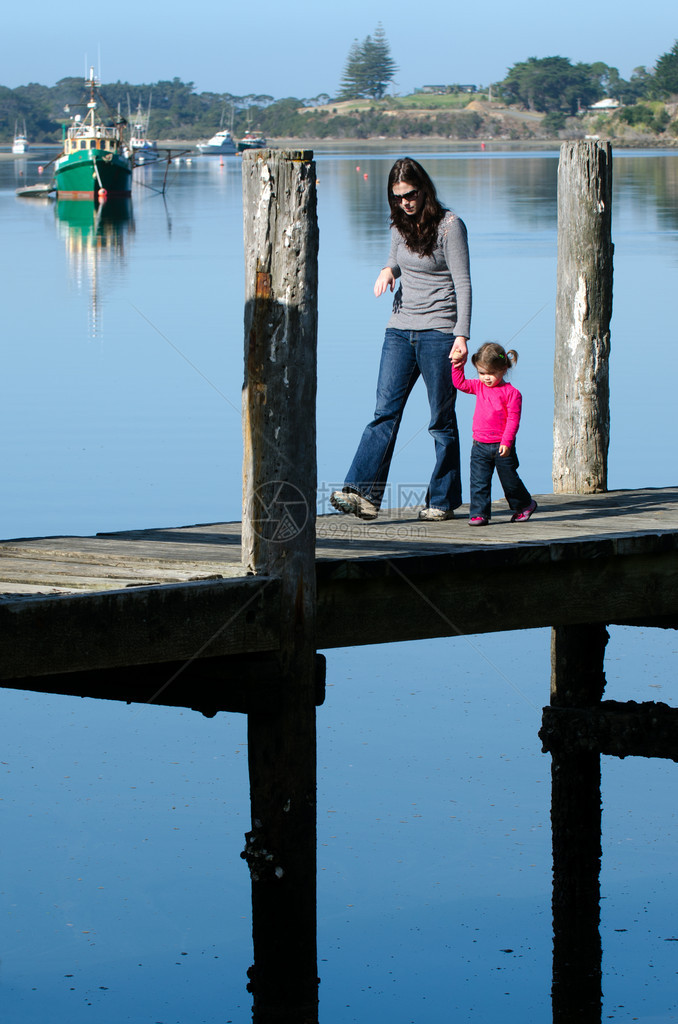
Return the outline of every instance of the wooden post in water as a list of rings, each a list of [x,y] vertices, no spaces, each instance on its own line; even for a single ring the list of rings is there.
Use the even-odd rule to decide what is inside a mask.
[[[254,1024],[314,1024],[319,1019],[316,932],[315,549],[316,461],[315,399],[316,395],[317,283],[318,234],[316,208],[316,171],[311,152],[261,150],[243,153],[244,230],[246,267],[243,499],[243,564],[253,573],[281,579],[279,673],[282,702],[281,712],[248,715],[248,735],[252,822],[244,855],[249,865],[252,884],[254,963],[249,972]]]
[[[612,157],[610,143],[595,141],[564,142],[561,147],[558,175],[558,264],[554,377],[555,391],[553,477],[554,493],[584,494],[605,491],[607,487],[607,460],[609,441],[609,378],[610,322],[612,310],[612,266],[613,248],[611,236]]]
[[[566,142],[561,146],[558,176],[558,263],[554,373],[554,432],[553,493],[583,494],[606,491],[609,438],[609,365],[613,246],[611,237],[612,160],[610,144],[596,141]],[[554,935],[552,1002],[554,1024],[568,1024],[575,1019],[586,1024],[599,1024],[601,1009],[601,950],[599,930],[599,881],[601,844],[600,752],[573,747],[566,742],[552,744],[553,917]],[[602,624],[553,628],[552,632],[551,707],[589,707],[601,701],[605,683],[604,660],[607,632]]]

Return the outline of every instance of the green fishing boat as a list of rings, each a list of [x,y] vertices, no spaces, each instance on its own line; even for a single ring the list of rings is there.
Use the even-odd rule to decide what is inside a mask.
[[[62,154],[55,163],[55,178],[58,200],[84,200],[97,203],[104,202],[109,198],[129,197],[131,193],[132,167],[131,161],[125,154],[125,144],[123,133],[126,122],[119,114],[102,115],[98,113],[99,103],[99,83],[91,67],[90,74],[84,85],[90,90],[85,118],[77,115],[71,119],[70,126],[65,129]]]

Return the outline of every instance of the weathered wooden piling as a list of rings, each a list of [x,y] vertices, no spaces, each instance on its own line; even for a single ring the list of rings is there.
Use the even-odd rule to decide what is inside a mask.
[[[597,141],[565,142],[561,147],[558,175],[558,256],[554,377],[555,394],[553,476],[554,492],[582,494],[606,490],[609,437],[609,367],[613,248],[611,234],[612,163],[610,143]]]
[[[558,174],[558,255],[554,373],[554,427],[553,492],[582,494],[607,491],[607,461],[609,442],[609,377],[610,323],[612,308],[612,247],[611,234],[612,162],[609,142],[565,142],[561,147]],[[599,1024],[601,1005],[601,948],[599,925],[601,830],[600,753],[565,744],[551,749],[552,759],[553,928],[554,932],[552,1002],[554,1024],[568,1024],[572,1019]],[[604,624],[555,627],[552,631],[551,700],[552,708],[586,708],[600,703],[605,684],[604,657],[607,635]]]
[[[243,855],[249,864],[252,886],[254,963],[249,972],[254,1024],[314,1024],[319,1017],[316,936],[316,879],[315,578],[317,261],[316,171],[311,152],[261,150],[243,154],[244,235],[246,260],[245,371],[243,394],[243,428],[244,444],[242,545],[244,566],[254,574],[281,580],[280,648],[277,653],[281,702],[280,710],[247,715],[252,822]]]

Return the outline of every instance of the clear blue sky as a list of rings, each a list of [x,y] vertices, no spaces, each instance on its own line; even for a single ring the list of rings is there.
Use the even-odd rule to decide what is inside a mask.
[[[336,94],[348,50],[354,38],[362,39],[382,22],[398,71],[395,90],[404,94],[425,83],[487,83],[501,80],[510,66],[527,58],[558,55],[582,62],[604,61],[628,78],[636,66],[650,67],[678,39],[678,22],[675,0],[656,0],[644,10],[625,7],[616,0],[577,0],[552,6],[541,0],[483,0],[457,5],[447,0],[392,0],[388,5],[352,0],[331,4],[301,0],[259,0],[242,3],[225,0],[143,2],[139,0],[112,0],[104,5],[74,6],[69,17],[50,0],[37,0],[27,5],[5,5],[0,53],[0,84],[12,88],[32,81],[52,86],[61,77],[83,74],[89,62],[100,68],[103,81],[151,82],[175,77],[195,83],[196,90],[309,98],[323,92]]]

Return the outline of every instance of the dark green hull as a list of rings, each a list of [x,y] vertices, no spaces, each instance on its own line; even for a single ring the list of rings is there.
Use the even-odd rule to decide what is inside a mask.
[[[93,201],[97,199],[129,197],[131,193],[132,169],[130,161],[121,154],[97,149],[88,149],[59,158],[55,167],[55,178],[58,199],[83,199]]]

